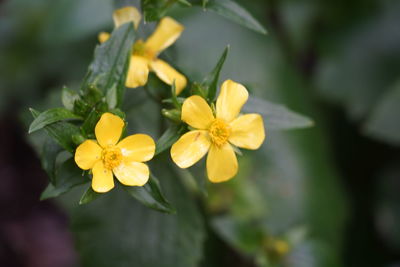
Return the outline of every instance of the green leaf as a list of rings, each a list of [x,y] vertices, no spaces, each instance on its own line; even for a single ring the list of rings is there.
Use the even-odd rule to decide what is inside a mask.
[[[118,99],[117,92],[117,88],[115,87],[111,87],[113,88],[109,89],[106,95],[106,101],[108,105],[109,109],[113,109],[116,108],[117,104],[117,97]]]
[[[186,98],[181,97],[177,97],[176,100],[174,100],[171,98],[167,98],[162,100],[162,103],[166,103],[168,104],[175,105],[175,101],[177,101],[179,104],[181,106]]]
[[[206,88],[202,85],[196,82],[193,82],[191,86],[191,94],[194,95],[198,95],[205,99],[207,99],[207,95]]]
[[[115,108],[117,109],[113,109],[109,111],[111,113],[117,116],[118,116],[124,120],[126,120],[126,116],[125,111],[124,113],[121,109]],[[126,129],[126,124],[125,127]]]
[[[87,115],[90,111],[92,107],[85,101],[82,99],[77,99],[74,103],[73,111],[77,114],[83,116],[81,117],[86,117]]]
[[[220,73],[226,59],[230,46],[228,45],[224,50],[224,51],[219,60],[217,64],[212,71],[212,72],[208,74],[202,84],[208,87],[207,92],[207,98],[209,102],[213,102],[215,99],[218,83]]]
[[[312,127],[314,125],[313,121],[309,118],[303,115],[294,112],[282,105],[269,102],[258,98],[254,98],[250,97],[243,109],[243,113],[257,113],[263,116],[264,121],[264,125],[267,130],[286,130],[291,129]]]
[[[44,144],[43,146],[43,150],[41,155],[41,159],[42,167],[45,170],[49,177],[50,182],[55,185],[56,174],[55,172],[57,155],[62,151],[62,147],[59,146],[56,142],[51,139],[47,139]]]
[[[290,245],[290,246],[294,247],[300,244],[305,241],[308,236],[308,230],[306,226],[304,225],[299,225],[301,226],[297,226],[290,229],[284,234],[284,237]]]
[[[102,113],[97,110],[94,107],[83,123],[81,127],[81,129],[84,135],[88,136],[90,134],[94,133],[94,130],[95,126],[99,120]]]
[[[91,202],[104,195],[105,194],[95,192],[90,185],[83,195],[82,196],[79,202],[80,205],[87,204]]]
[[[71,153],[73,153],[75,149],[76,145],[73,140],[73,136],[80,135],[80,131],[78,127],[70,123],[66,122],[56,122],[52,124],[44,127],[48,135],[52,137],[59,145]],[[30,109],[31,112],[34,118],[35,118],[39,117],[41,113],[40,112],[33,109]]]
[[[249,222],[240,221],[232,216],[226,215],[222,216],[218,216],[212,219],[211,224],[214,229],[216,233],[218,233],[223,240],[239,251],[247,253],[256,253],[261,247],[264,237],[263,231],[259,225]]]
[[[157,212],[142,205],[117,188],[113,190],[105,197],[91,203],[92,205],[72,206],[71,215],[72,229],[77,250],[80,260],[80,265],[87,267],[131,266],[150,267],[199,267],[203,251],[203,244],[205,237],[205,229],[199,208],[194,200],[181,183],[172,169],[166,167],[164,162],[160,162],[159,167],[153,168],[163,174],[162,183],[168,197],[177,209],[177,213],[173,215]]]
[[[157,155],[169,148],[177,141],[184,131],[186,127],[182,125],[172,124],[163,134],[158,140],[156,143],[156,148],[155,155]]]
[[[98,85],[94,83],[92,84],[91,84],[87,87],[86,88],[84,92],[81,92],[83,101],[85,101],[89,107],[92,107],[102,101],[104,96],[103,91],[102,91],[96,86]],[[107,77],[103,75],[102,78],[106,78]],[[110,89],[108,88],[107,88],[108,90]]]
[[[163,212],[168,213],[175,213],[176,211],[166,199],[161,191],[160,185],[158,179],[151,173],[149,180],[144,186],[139,187],[127,186],[123,186],[124,190],[130,195],[146,206],[153,209]]]
[[[364,127],[364,132],[368,135],[386,142],[395,145],[400,145],[400,125],[399,121],[400,115],[400,83],[398,83],[379,100],[368,119]]]
[[[400,230],[398,226],[400,222],[400,215],[398,211],[400,210],[400,196],[398,193],[398,189],[400,185],[400,165],[398,160],[387,163],[380,167],[379,173],[375,174],[376,180],[374,195],[374,205],[375,209],[374,214],[374,218],[378,220],[381,218],[391,218],[390,223],[382,224],[378,224],[377,227],[378,232],[383,233],[392,233],[382,236],[386,244],[390,244],[391,247],[397,250],[400,249]]]
[[[73,158],[69,158],[61,164],[61,166],[57,169],[55,177],[55,184],[50,183],[43,193],[41,195],[40,199],[43,200],[56,197],[62,194],[68,192],[72,188],[79,185],[83,184],[89,181],[89,179],[81,174],[84,172],[77,166]]]
[[[181,104],[178,100],[176,93],[176,87],[175,82],[174,82],[171,87],[171,92],[172,98],[171,96],[172,104],[173,104],[175,108],[179,109],[181,108]]]
[[[206,176],[205,172],[206,168],[204,163],[199,163],[201,164],[196,164],[189,169],[184,169],[180,170],[179,174],[184,184],[195,193],[200,195],[201,197],[208,198],[208,192],[207,187],[208,179]]]
[[[153,21],[157,21],[164,17],[166,13],[172,6],[174,4],[179,1],[182,4],[186,4],[184,3],[188,1],[176,0],[143,0],[141,1],[141,5],[144,15],[144,20],[149,22]],[[189,5],[191,5],[190,2]]]
[[[181,110],[175,109],[169,109],[171,110],[166,109],[162,109],[161,112],[163,116],[176,123],[181,123]]]
[[[82,119],[81,117],[76,115],[69,110],[64,108],[54,108],[45,111],[39,114],[34,120],[31,124],[29,128],[29,133],[32,133],[36,131],[41,129],[46,126],[54,123],[60,121],[65,120],[78,119]]]
[[[62,90],[62,92],[61,96],[62,102],[65,108],[72,111],[74,108],[74,102],[78,99],[80,99],[79,95],[74,91],[64,86]]]
[[[186,0],[177,0],[178,2],[179,3],[184,6],[189,7],[193,6],[192,5],[191,3]]]
[[[230,0],[213,0],[203,1],[197,0],[192,3],[195,5],[202,6],[204,10],[210,10],[220,15],[237,23],[254,31],[263,34],[267,34],[267,30],[246,10],[241,6],[235,2]]]
[[[135,40],[135,31],[132,23],[126,23],[113,31],[109,40],[96,47],[94,55],[94,59],[90,66],[82,88],[84,91],[93,84],[102,91],[106,96],[109,89],[116,90],[117,94],[117,106],[120,106],[122,102],[122,98],[125,90],[126,72],[129,65],[131,50]]]

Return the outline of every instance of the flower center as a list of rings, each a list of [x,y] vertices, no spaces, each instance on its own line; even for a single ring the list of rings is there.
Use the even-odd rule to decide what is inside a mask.
[[[136,55],[148,58],[148,59],[152,59],[155,57],[155,53],[148,49],[143,41],[144,40],[139,40],[137,41],[136,41],[133,47],[133,54]]]
[[[102,151],[102,158],[104,166],[108,169],[111,170],[116,167],[121,163],[122,159],[122,154],[120,148],[119,148],[115,146],[111,146],[106,148]]]
[[[224,120],[220,119],[215,119],[211,124],[209,128],[209,134],[213,143],[217,146],[220,147],[226,143],[231,133],[231,131],[230,127]]]

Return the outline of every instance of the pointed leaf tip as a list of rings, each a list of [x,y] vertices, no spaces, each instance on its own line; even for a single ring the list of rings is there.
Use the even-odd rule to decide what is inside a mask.
[[[160,184],[157,178],[151,173],[149,180],[145,185],[140,187],[134,186],[122,186],[128,194],[133,197],[144,205],[155,210],[166,213],[173,214],[177,213],[175,209],[164,196],[161,190]]]
[[[84,205],[89,203],[95,200],[105,194],[99,193],[98,193],[93,190],[91,185],[89,185],[89,186],[82,196],[79,202],[79,205]]]
[[[34,119],[29,128],[29,133],[31,133],[41,129],[46,126],[59,121],[65,120],[78,119],[82,119],[81,117],[64,108],[54,108],[45,111],[41,113]],[[30,108],[31,112],[33,111]]]
[[[265,128],[268,130],[284,130],[313,127],[314,121],[306,116],[295,112],[282,105],[274,103],[261,99],[253,97],[250,97],[248,101],[243,108],[243,111],[247,113],[258,113],[263,116]]]
[[[219,60],[214,68],[206,77],[203,82],[203,86],[204,85],[208,87],[207,92],[207,98],[209,102],[213,102],[216,96],[218,82],[221,70],[224,64],[231,46],[227,45],[224,50]]]
[[[268,33],[264,26],[253,17],[247,10],[237,3],[233,1],[229,0],[204,0],[200,1],[196,1],[193,5],[201,6],[205,12],[209,10],[214,12],[220,15],[249,29],[264,35]]]

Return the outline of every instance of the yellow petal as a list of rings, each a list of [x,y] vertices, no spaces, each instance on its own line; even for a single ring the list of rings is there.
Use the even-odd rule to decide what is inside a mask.
[[[204,99],[199,96],[195,95],[190,97],[185,100],[182,106],[182,110],[181,119],[188,124],[193,127],[197,129],[207,129],[214,119],[214,116],[210,107]]]
[[[105,168],[102,161],[97,161],[92,169],[93,177],[92,182],[92,186],[93,190],[99,193],[102,193],[110,191],[114,186],[113,175],[111,170]]]
[[[258,114],[248,114],[237,117],[230,125],[232,131],[228,141],[239,147],[247,149],[258,149],[262,144],[265,138],[265,134],[263,121],[262,117]]]
[[[121,136],[124,125],[124,121],[119,117],[110,113],[104,113],[96,125],[95,130],[95,134],[98,142],[103,148],[108,146],[117,144],[117,143]]]
[[[153,139],[149,136],[144,134],[135,134],[125,138],[117,145],[121,150],[122,155],[125,161],[126,160],[140,162],[148,161],[153,158],[155,150],[155,143]]]
[[[100,32],[98,36],[98,39],[100,43],[104,43],[105,42],[110,38],[110,34],[106,32]]]
[[[149,169],[147,165],[143,163],[131,161],[123,161],[119,166],[113,169],[113,171],[117,179],[123,184],[129,186],[143,186],[148,181],[149,177]]]
[[[211,146],[207,159],[207,171],[208,177],[210,181],[215,183],[227,181],[237,174],[238,168],[238,164],[236,156],[233,149],[231,145],[228,143],[221,147],[218,147],[214,145]]]
[[[95,162],[101,159],[102,148],[94,141],[92,140],[87,140],[80,144],[76,150],[74,159],[76,163],[81,169],[86,170],[92,169],[95,163]]]
[[[135,7],[131,6],[127,6],[120,9],[114,11],[113,16],[114,23],[116,28],[128,22],[133,22],[136,30],[139,24],[141,19],[141,15],[139,11]]]
[[[145,85],[147,82],[149,70],[149,60],[144,57],[135,55],[132,55],[130,61],[125,87],[134,88]]]
[[[228,122],[230,122],[237,117],[242,107],[248,99],[248,92],[244,86],[231,80],[226,80],[222,85],[220,93],[217,100],[216,113],[217,118],[221,118]]]
[[[147,49],[153,51],[153,53],[157,54],[171,45],[178,39],[184,28],[180,23],[169,17],[164,17],[160,22],[155,31],[148,39],[145,44]]]
[[[187,168],[191,166],[197,162],[206,154],[209,149],[211,143],[210,142],[207,136],[207,131],[201,131],[197,130],[195,131],[191,131],[183,135],[172,147],[170,152],[172,160],[181,168]]]
[[[176,95],[177,94],[179,94],[186,86],[187,82],[186,77],[177,71],[167,63],[165,61],[158,59],[151,61],[150,66],[151,68],[162,81],[170,85],[172,85],[175,80]]]

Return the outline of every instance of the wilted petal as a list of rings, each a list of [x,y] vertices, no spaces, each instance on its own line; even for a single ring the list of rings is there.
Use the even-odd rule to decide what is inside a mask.
[[[136,28],[137,28],[139,24],[141,19],[141,15],[139,11],[135,7],[131,6],[127,6],[114,11],[113,16],[114,23],[116,28],[128,22],[133,22],[135,27]]]
[[[100,32],[98,35],[98,39],[100,43],[104,43],[105,42],[110,38],[110,34],[106,32]]]
[[[162,81],[170,85],[171,85],[175,82],[176,94],[178,94],[186,87],[187,81],[186,77],[177,71],[167,63],[165,61],[158,59],[151,61],[150,66],[152,67],[151,68]]]
[[[169,17],[164,17],[160,22],[155,31],[148,39],[146,42],[146,47],[152,51],[157,54],[171,45],[178,39],[184,28],[180,23]]]
[[[149,60],[146,58],[141,56],[133,55],[132,54],[128,70],[127,77],[125,85],[130,88],[134,88],[145,85],[147,83],[149,70]]]

